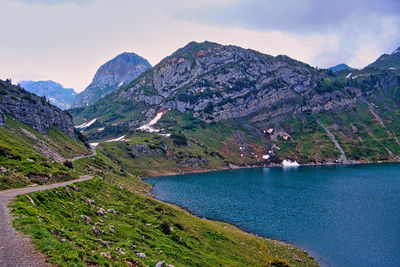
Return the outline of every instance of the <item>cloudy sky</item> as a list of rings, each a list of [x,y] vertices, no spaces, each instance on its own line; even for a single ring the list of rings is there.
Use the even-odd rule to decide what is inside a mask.
[[[190,41],[202,41],[207,40],[225,44],[233,44],[247,48],[251,48],[272,55],[285,54],[314,66],[327,67],[344,62],[355,67],[362,67],[370,63],[383,53],[390,53],[400,46],[400,0],[211,0],[148,0],[144,1],[130,0],[0,0],[0,32],[0,79],[12,78],[14,82],[25,79],[42,80],[50,79],[61,83],[66,87],[71,87],[81,92],[90,82],[98,67],[121,52],[132,51],[146,58],[153,65]]]

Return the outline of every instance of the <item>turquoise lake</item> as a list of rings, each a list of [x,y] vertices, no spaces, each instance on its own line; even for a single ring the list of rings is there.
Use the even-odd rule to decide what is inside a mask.
[[[154,185],[153,192],[158,199],[179,205],[200,217],[227,222],[237,226],[243,230],[261,236],[288,242],[307,251],[323,266],[400,266],[400,164],[361,165],[281,168],[277,167],[269,168],[243,169],[146,179],[148,183]]]

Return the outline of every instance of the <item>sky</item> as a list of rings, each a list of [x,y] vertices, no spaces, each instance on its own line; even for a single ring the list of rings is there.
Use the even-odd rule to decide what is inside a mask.
[[[102,64],[123,52],[133,52],[145,58],[153,65],[191,41],[201,42],[206,40],[224,44],[231,44],[253,49],[274,56],[284,54],[313,66],[328,67],[341,63],[346,63],[353,67],[361,68],[376,60],[382,53],[390,53],[400,46],[400,0],[394,0],[196,0],[148,0],[144,1],[130,0],[0,0],[0,33],[0,79],[11,78],[14,83],[23,80],[53,80],[79,92],[85,89],[90,83],[96,71]]]

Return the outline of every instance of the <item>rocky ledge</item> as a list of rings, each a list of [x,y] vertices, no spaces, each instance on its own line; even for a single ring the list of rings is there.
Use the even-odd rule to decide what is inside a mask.
[[[71,115],[48,103],[44,97],[39,97],[26,91],[20,87],[12,84],[10,80],[5,80],[7,81],[0,80],[0,126],[4,126],[6,119],[5,113],[39,131],[40,133],[45,134],[51,127],[56,127],[66,134],[75,139],[77,138],[77,136],[72,119]]]

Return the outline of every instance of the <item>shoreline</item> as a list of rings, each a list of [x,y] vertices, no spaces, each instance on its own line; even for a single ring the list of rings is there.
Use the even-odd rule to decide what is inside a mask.
[[[158,175],[154,176],[139,177],[139,179],[144,180],[154,178],[160,178],[174,176],[194,174],[203,173],[215,172],[233,170],[247,169],[260,168],[275,168],[280,167],[282,168],[293,169],[301,167],[306,167],[341,166],[365,165],[384,164],[396,164],[396,163],[400,164],[400,161],[371,162],[353,161],[348,163],[311,163],[301,164],[298,166],[285,166],[281,164],[249,165],[245,166],[225,167],[218,169],[201,169],[193,170],[186,172],[185,171],[181,172],[168,171],[168,173]]]
[[[320,266],[321,266],[322,259],[311,251],[303,248],[297,245],[290,243],[289,241],[274,239],[265,236],[261,236],[255,233],[243,229],[239,226],[229,222],[217,220],[207,217],[200,217],[192,212],[189,208],[183,207],[171,202],[166,201],[156,198],[156,195],[152,192],[154,186],[150,184],[151,188],[150,192],[151,194],[150,198],[154,200],[179,209],[196,218],[202,220],[215,222],[225,224],[230,226],[236,228],[247,235],[253,236],[273,243],[277,243],[282,245],[287,246],[293,249],[297,249],[308,255]],[[144,179],[157,178],[155,177],[148,177]],[[219,171],[224,171],[223,169]],[[173,174],[169,176],[174,176]]]
[[[334,167],[341,166],[341,167],[348,166],[364,165],[387,164],[391,164],[396,163],[400,164],[400,162],[396,161],[390,162],[363,162],[339,163],[317,164],[312,163],[308,164],[304,164],[299,166],[283,166],[279,164],[270,164],[262,166],[243,166],[236,168],[232,168],[228,167],[219,169],[207,170],[195,170],[190,172],[170,174],[166,175],[150,177],[145,177],[139,178],[145,182],[145,180],[153,178],[162,179],[163,177],[167,177],[183,175],[187,175],[201,173],[218,172],[222,171],[235,170],[257,168],[275,168],[280,167],[282,168],[293,169],[301,167],[309,167],[330,166]],[[149,192],[152,194],[149,197],[155,200],[174,207],[178,208],[199,219],[217,222],[227,224],[232,226],[247,234],[266,240],[279,243],[293,248],[298,249],[309,255],[320,267],[324,262],[322,258],[312,251],[304,248],[298,245],[293,245],[290,241],[275,239],[265,236],[261,236],[257,234],[250,231],[247,231],[241,227],[230,222],[214,220],[214,219],[207,217],[200,217],[192,212],[189,208],[183,207],[171,202],[165,201],[157,198],[157,196],[153,191],[154,185],[150,184],[151,188]]]

